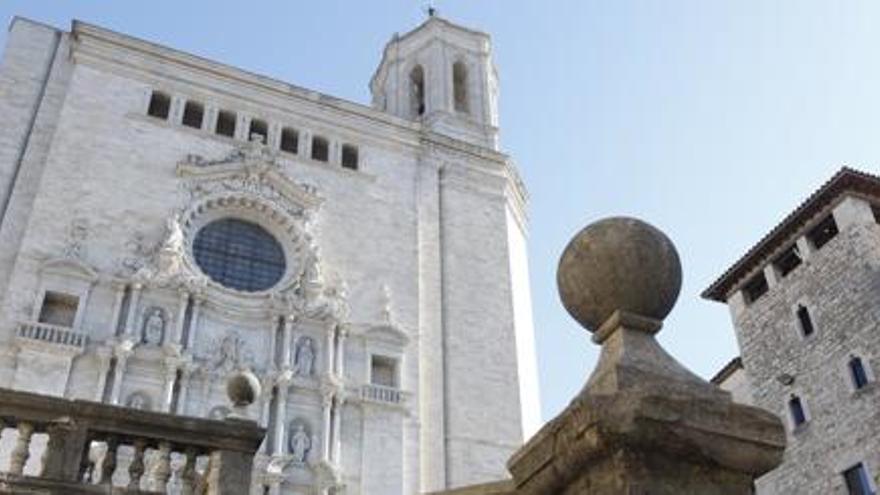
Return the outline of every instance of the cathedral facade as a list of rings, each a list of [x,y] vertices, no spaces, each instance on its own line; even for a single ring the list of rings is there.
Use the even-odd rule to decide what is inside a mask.
[[[232,412],[224,389],[226,377],[245,368],[254,372],[263,384],[257,402],[243,413],[268,429],[254,468],[254,493],[291,494],[413,494],[503,478],[505,460],[540,423],[526,255],[526,193],[513,164],[498,145],[498,80],[488,36],[433,16],[413,31],[392,37],[370,82],[371,106],[345,101],[81,22],[64,31],[23,19],[13,20],[0,69],[0,110],[6,118],[0,141],[0,387],[191,416],[223,418]]]

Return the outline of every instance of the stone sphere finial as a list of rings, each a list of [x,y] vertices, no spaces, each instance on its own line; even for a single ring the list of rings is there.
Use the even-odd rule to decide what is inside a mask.
[[[618,310],[657,320],[665,318],[674,306],[681,287],[682,273],[679,257],[673,244],[664,233],[647,223],[634,218],[614,217],[598,221],[581,230],[570,242],[561,256],[557,273],[557,285],[563,305],[578,322],[591,332],[595,332]]]
[[[260,381],[254,373],[248,370],[241,370],[235,372],[227,379],[226,386],[227,395],[232,403],[236,408],[245,408],[255,402],[261,393],[261,388]]]

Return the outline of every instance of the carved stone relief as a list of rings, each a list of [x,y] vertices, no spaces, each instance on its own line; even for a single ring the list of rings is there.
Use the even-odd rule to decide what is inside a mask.
[[[134,392],[127,397],[125,401],[125,405],[130,408],[139,410],[143,410],[147,411],[151,410],[151,400],[149,395],[144,392]]]
[[[252,363],[252,356],[245,346],[245,342],[236,332],[231,332],[223,337],[216,340],[213,345],[211,355],[213,358],[210,365],[210,369],[216,374],[224,374],[232,371],[251,367]]]
[[[70,259],[74,259],[84,261],[87,254],[86,241],[88,238],[90,230],[88,220],[84,218],[74,218],[71,222],[67,230],[64,248],[63,249],[63,256]]]

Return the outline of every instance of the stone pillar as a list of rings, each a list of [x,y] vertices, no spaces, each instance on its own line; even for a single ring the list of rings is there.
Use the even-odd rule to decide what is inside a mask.
[[[348,334],[348,328],[341,325],[337,327],[337,343],[335,356],[335,372],[338,377],[343,378],[344,376],[344,366],[345,344],[346,338]]]
[[[282,358],[281,369],[290,369],[292,365],[292,338],[293,326],[295,319],[293,315],[288,315],[283,317],[283,331],[282,344]]]
[[[286,424],[287,401],[291,377],[288,371],[280,375],[276,381],[277,391],[277,395],[275,407],[275,423],[273,431],[273,454],[277,455],[281,455],[285,453],[284,445]]]
[[[140,297],[142,289],[142,284],[136,283],[132,285],[127,317],[125,327],[125,333],[136,341],[140,341],[139,329],[136,318],[138,313],[139,307]]]
[[[98,362],[98,366],[96,384],[95,394],[92,399],[96,402],[102,402],[104,398],[107,378],[112,357],[112,349],[105,347],[99,347],[96,351],[95,355]]]
[[[119,405],[122,383],[126,371],[128,359],[132,353],[131,349],[118,347],[115,349],[116,363],[113,375],[113,385],[110,398],[110,403],[114,405]]]
[[[329,463],[330,459],[331,449],[330,450],[331,442],[332,414],[331,410],[333,401],[333,394],[325,392],[322,396],[322,461]]]
[[[188,336],[187,335],[186,349],[192,350],[194,343],[195,335],[199,327],[199,324],[203,302],[202,298],[195,296],[193,303],[193,308]]]
[[[561,257],[557,278],[561,299],[568,312],[592,334],[594,342],[602,345],[599,363],[583,389],[563,412],[547,424],[507,462],[513,477],[516,495],[539,495],[561,493],[617,493],[751,495],[754,479],[781,463],[786,437],[781,421],[769,411],[734,403],[729,393],[709,384],[683,367],[661,348],[654,337],[676,301],[681,287],[681,266],[675,247],[663,233],[642,221],[628,218],[613,218],[594,223],[575,236]]]
[[[174,331],[171,341],[179,350],[183,345],[183,335],[185,322],[186,312],[189,303],[190,293],[184,290],[179,290],[179,303],[178,307],[177,318],[175,322]]]
[[[334,361],[335,355],[335,326],[331,327],[328,327],[325,337],[325,353],[324,351],[326,365],[325,366],[325,373],[329,376],[333,375],[335,367]]]
[[[118,334],[121,314],[124,298],[126,288],[126,284],[118,282],[114,282],[113,286],[115,290],[115,296],[112,316],[111,321],[112,328],[111,334],[115,336]]]
[[[341,463],[341,426],[342,408],[344,401],[338,394],[334,396],[332,408],[332,421],[333,425],[332,430],[332,457],[333,463],[338,467]]]
[[[189,389],[191,385],[192,377],[192,365],[186,365],[180,368],[181,372],[181,379],[175,413],[179,415],[187,415],[187,410],[186,404],[187,402]]]
[[[161,409],[164,412],[171,412],[171,410],[173,399],[174,386],[177,378],[177,372],[179,364],[178,360],[174,358],[166,358],[164,365],[164,382],[162,398]]]
[[[270,337],[269,360],[270,365],[268,369],[278,369],[278,356],[277,347],[279,344],[277,336],[277,326],[278,322],[276,318],[271,318],[272,323],[270,327]]]

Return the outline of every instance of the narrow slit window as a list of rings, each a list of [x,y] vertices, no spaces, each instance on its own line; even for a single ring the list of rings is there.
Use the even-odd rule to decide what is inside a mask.
[[[258,119],[251,119],[250,126],[248,135],[248,139],[252,141],[257,141],[265,145],[268,141],[268,125],[265,121]]]
[[[418,117],[424,114],[426,110],[425,97],[425,78],[424,69],[419,65],[415,66],[410,73],[410,83],[411,95],[410,93],[411,107],[413,117]]]
[[[846,483],[847,489],[849,495],[874,495],[870,483],[870,477],[863,463],[859,463],[846,470],[843,474]]]
[[[453,85],[454,109],[458,112],[466,113],[469,111],[468,92],[468,79],[467,68],[463,62],[459,61],[453,64]]]
[[[852,355],[848,364],[853,385],[856,390],[861,389],[867,385],[869,381],[867,371],[861,358]]]
[[[765,275],[764,275],[763,271],[756,275],[744,286],[743,290],[747,300],[750,303],[755,301],[766,293],[769,288]]]
[[[166,93],[159,91],[152,91],[148,109],[148,115],[162,119],[167,119],[170,113],[171,101],[171,97]]]
[[[839,231],[833,215],[829,215],[811,230],[807,234],[807,238],[816,249],[819,249],[836,236]]]
[[[46,291],[40,311],[38,321],[41,323],[65,327],[73,327],[80,299],[76,296],[59,292]]]
[[[315,136],[312,140],[312,145],[311,158],[318,161],[327,162],[329,159],[329,142],[324,138],[319,136]]]
[[[288,127],[283,128],[281,133],[280,148],[282,151],[294,154],[298,153],[299,134],[296,130]]]
[[[342,167],[353,170],[358,170],[358,148],[352,145],[347,144],[342,146]]]
[[[803,405],[803,404],[800,398],[796,396],[792,396],[788,403],[789,409],[793,423],[795,427],[799,426],[805,423],[807,419]]]
[[[204,106],[200,103],[193,101],[187,101],[185,105],[182,121],[183,126],[192,127],[190,128],[201,129],[204,117]]]
[[[808,308],[802,305],[799,305],[796,313],[797,315],[798,323],[803,337],[807,337],[813,334],[815,329]]]
[[[784,277],[790,273],[802,263],[801,257],[796,245],[792,245],[782,253],[774,260],[773,265],[781,276]]]
[[[218,135],[230,137],[234,137],[235,135],[237,116],[235,112],[225,110],[221,110],[218,114],[215,132]]]

